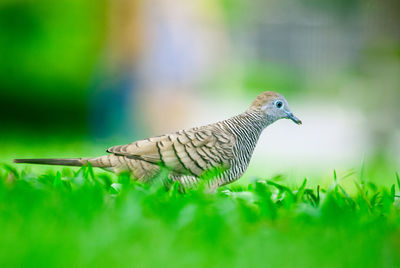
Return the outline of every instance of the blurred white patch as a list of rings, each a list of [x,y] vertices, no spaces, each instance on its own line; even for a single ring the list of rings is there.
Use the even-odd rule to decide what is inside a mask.
[[[284,172],[289,168],[297,170],[308,170],[312,169],[316,172],[336,168],[349,168],[360,163],[367,148],[366,143],[366,137],[363,130],[363,119],[359,112],[355,110],[343,110],[343,108],[332,104],[326,104],[318,106],[314,104],[300,106],[292,103],[292,112],[303,121],[303,125],[299,126],[288,120],[281,120],[269,126],[262,135],[256,148],[251,169],[255,171],[268,168],[271,173],[280,173]]]

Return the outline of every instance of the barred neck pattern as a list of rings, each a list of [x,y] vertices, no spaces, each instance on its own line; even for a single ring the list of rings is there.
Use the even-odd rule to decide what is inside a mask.
[[[223,173],[219,182],[220,185],[229,183],[239,178],[246,170],[260,135],[264,128],[273,122],[271,122],[259,112],[255,110],[247,110],[246,112],[221,122],[220,121],[221,127],[223,127],[233,134],[236,137],[237,141],[233,151],[234,157],[231,162],[231,168]]]

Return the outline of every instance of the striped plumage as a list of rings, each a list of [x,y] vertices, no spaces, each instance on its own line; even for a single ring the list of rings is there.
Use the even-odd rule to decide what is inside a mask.
[[[298,123],[302,123],[290,111],[284,97],[274,92],[264,92],[257,97],[248,110],[243,113],[223,121],[208,125],[179,131],[169,134],[137,141],[127,145],[114,146],[106,151],[111,154],[95,158],[53,159],[15,159],[16,163],[29,163],[79,166],[91,163],[92,166],[111,169],[117,173],[125,171],[131,172],[134,178],[143,182],[150,182],[164,167],[167,171],[171,180],[178,180],[183,186],[188,187],[195,185],[201,180],[207,178],[209,186],[213,188],[227,184],[241,177],[248,165],[260,135],[264,128],[280,118],[289,118]]]

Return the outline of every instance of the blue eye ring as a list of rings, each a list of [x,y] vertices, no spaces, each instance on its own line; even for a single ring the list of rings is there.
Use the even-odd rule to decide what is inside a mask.
[[[279,100],[275,102],[275,104],[276,108],[281,109],[285,106],[284,105],[282,101]]]

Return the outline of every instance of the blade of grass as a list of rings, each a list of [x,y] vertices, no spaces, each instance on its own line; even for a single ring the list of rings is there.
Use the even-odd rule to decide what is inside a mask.
[[[361,194],[362,197],[365,202],[370,210],[371,211],[372,211],[372,207],[369,201],[366,196],[364,191],[359,183],[356,183],[358,182],[354,180],[354,182],[357,188]]]
[[[299,201],[302,197],[303,196],[305,187],[307,183],[307,178],[305,178],[302,183],[296,194],[296,200]]]
[[[62,185],[61,174],[59,171],[57,171],[56,176],[54,178],[53,182],[53,186],[56,188],[61,188]]]
[[[362,162],[360,173],[360,181],[362,185],[364,184],[365,168],[365,157]]]
[[[390,195],[391,193],[392,202],[396,201],[395,200],[395,184],[393,184],[391,188]]]

